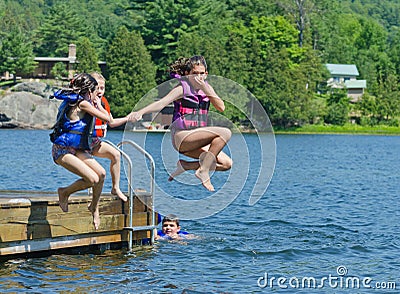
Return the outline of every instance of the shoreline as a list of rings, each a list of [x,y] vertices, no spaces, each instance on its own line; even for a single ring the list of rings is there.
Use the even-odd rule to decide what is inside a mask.
[[[364,126],[349,124],[343,126],[329,125],[306,125],[298,128],[294,128],[282,129],[278,128],[274,130],[275,134],[337,134],[344,135],[342,134],[355,135],[383,135],[400,136],[400,127],[396,127],[383,125],[375,126]]]
[[[283,129],[281,128],[272,128],[272,133],[278,135],[347,135],[372,135],[395,136],[400,136],[400,127],[380,126],[374,127],[350,126],[323,126],[309,125],[304,127]],[[0,130],[50,130],[52,129],[47,127],[17,126],[8,127],[0,124]],[[158,129],[153,129],[151,130],[143,128],[144,129],[133,129],[129,132],[145,133],[143,132],[156,133],[163,133],[170,132],[170,130]],[[233,132],[235,133],[256,134],[258,133],[261,134],[265,132],[258,132],[254,130],[250,129],[243,129],[238,132]],[[125,130],[114,129],[110,129],[107,131],[123,131]]]

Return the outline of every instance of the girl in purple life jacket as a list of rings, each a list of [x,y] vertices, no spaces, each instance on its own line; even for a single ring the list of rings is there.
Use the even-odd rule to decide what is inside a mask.
[[[171,75],[181,82],[165,96],[159,100],[147,106],[136,112],[130,113],[130,121],[137,121],[141,119],[144,114],[161,111],[165,107],[171,103],[174,103],[174,112],[171,127],[172,144],[179,153],[198,160],[194,161],[179,160],[176,169],[168,179],[171,181],[180,174],[188,170],[195,170],[195,174],[205,188],[210,191],[214,191],[214,187],[211,182],[209,173],[213,170],[224,171],[231,169],[232,161],[230,157],[222,151],[225,146],[231,137],[231,132],[228,128],[215,126],[207,126],[207,115],[210,103],[214,106],[216,110],[223,112],[225,108],[224,102],[215,92],[211,85],[206,82],[207,73],[207,65],[203,56],[194,56],[190,58],[181,58],[171,64],[169,70]]]

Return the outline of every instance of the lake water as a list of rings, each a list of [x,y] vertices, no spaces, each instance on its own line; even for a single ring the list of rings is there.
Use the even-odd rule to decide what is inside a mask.
[[[255,205],[249,206],[249,199],[256,176],[250,168],[246,182],[237,181],[234,172],[214,173],[212,180],[223,196],[233,199],[226,208],[206,216],[182,221],[182,229],[198,235],[198,239],[181,242],[158,242],[153,247],[139,248],[132,252],[109,250],[102,254],[62,255],[28,259],[14,259],[0,263],[0,292],[67,293],[73,292],[88,293],[102,292],[125,293],[265,293],[273,291],[300,293],[395,293],[400,286],[400,212],[398,207],[400,176],[400,136],[312,135],[276,135],[276,165],[269,188]],[[47,131],[29,130],[0,130],[0,189],[33,190],[53,191],[59,186],[70,182],[77,178],[52,162]],[[178,158],[175,153],[160,154],[156,153],[170,134],[139,134],[132,138],[140,141],[146,136],[146,149],[155,157],[157,189],[189,201],[209,197],[189,172],[173,182],[166,182],[167,172]],[[241,149],[239,135],[234,135],[228,151],[235,159],[235,164],[243,164],[235,154]],[[258,137],[254,135],[243,135],[248,149],[257,148]],[[109,132],[108,139],[117,144],[123,137],[123,132]],[[251,157],[250,167],[257,166],[257,158]],[[104,187],[107,192],[110,188],[109,177]],[[108,161],[99,161],[107,167]]]

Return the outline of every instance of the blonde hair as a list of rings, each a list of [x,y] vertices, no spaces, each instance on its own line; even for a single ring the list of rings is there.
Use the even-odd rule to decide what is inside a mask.
[[[101,80],[99,81],[103,81],[105,82],[106,80],[102,74],[98,72],[93,72],[89,74],[98,81]]]

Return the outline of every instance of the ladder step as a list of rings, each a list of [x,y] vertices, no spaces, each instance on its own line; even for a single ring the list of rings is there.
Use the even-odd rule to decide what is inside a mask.
[[[157,228],[157,226],[138,226],[136,227],[126,227],[122,228],[125,230],[134,231],[141,231],[152,230]]]

